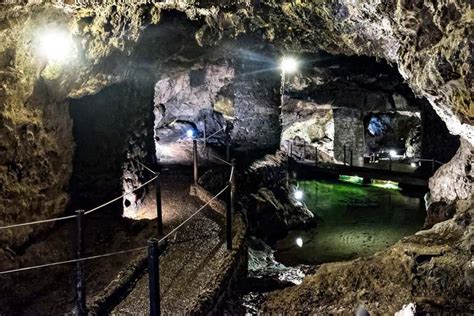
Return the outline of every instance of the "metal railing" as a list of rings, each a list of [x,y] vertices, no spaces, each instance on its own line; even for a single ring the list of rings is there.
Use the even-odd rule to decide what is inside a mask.
[[[310,161],[314,161],[317,166],[319,163],[319,152],[318,147],[307,143],[306,140],[299,141],[299,140],[290,140],[285,140],[287,149],[287,153],[288,157],[295,158],[304,162],[308,160],[306,158],[311,151],[313,151],[312,155],[309,155],[315,157]],[[343,165],[353,167],[354,165],[354,157],[352,148],[347,148],[347,144],[343,144]],[[438,160],[437,161],[434,157],[430,159],[424,158],[412,158],[411,161],[422,162],[430,162],[432,171],[434,173],[436,168],[436,164],[443,165],[444,163]],[[388,158],[389,163],[388,170],[391,171],[393,170],[392,166],[393,160],[391,155],[389,153]],[[299,146],[301,154],[299,155],[295,154],[294,148]]]
[[[227,162],[231,167],[229,180],[227,185],[181,223],[165,235],[163,234],[162,208],[160,178],[160,174],[140,162],[137,162],[153,174],[154,177],[133,190],[87,211],[79,210],[73,215],[25,223],[7,225],[0,228],[0,230],[13,228],[30,225],[76,218],[76,258],[67,260],[19,268],[4,271],[0,271],[0,275],[4,275],[67,264],[75,263],[75,280],[74,284],[75,298],[75,314],[80,315],[87,315],[85,276],[83,262],[123,254],[141,251],[148,248],[149,299],[150,309],[150,315],[160,315],[161,311],[159,264],[159,259],[166,249],[168,238],[180,230],[186,224],[202,211],[226,191],[230,194],[226,204],[226,242],[228,251],[232,249],[232,217],[234,213],[235,179],[235,159],[231,163]],[[91,256],[85,256],[85,241],[84,226],[85,216],[102,208],[122,198],[126,195],[136,191],[150,184],[154,180],[156,187],[156,204],[158,231],[158,236],[164,236],[159,239],[153,238],[148,241],[148,245],[136,248],[123,250],[114,252]],[[195,183],[197,183],[197,149],[194,140],[193,144],[194,162],[195,160],[194,171]]]

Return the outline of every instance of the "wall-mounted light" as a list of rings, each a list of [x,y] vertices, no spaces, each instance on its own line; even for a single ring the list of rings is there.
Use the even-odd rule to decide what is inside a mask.
[[[186,132],[187,137],[192,138],[194,137],[194,131],[192,129],[188,129]]]
[[[295,243],[296,241],[297,246],[301,248],[303,245],[303,241],[301,237],[297,237]]]
[[[412,168],[416,168],[417,167],[417,163],[413,162],[411,162],[410,165]]]
[[[395,158],[393,157],[397,157],[397,152],[394,150],[390,150],[389,153],[390,157]]]
[[[292,57],[283,57],[281,60],[280,64],[280,68],[283,73],[293,73],[297,71],[298,69],[298,63],[296,59]]]
[[[303,191],[299,190],[296,190],[294,193],[294,198],[298,200],[301,200],[302,199],[304,194],[303,195]]]
[[[46,28],[41,31],[37,34],[37,39],[39,54],[46,59],[51,62],[59,63],[63,63],[69,59],[74,53],[75,49],[75,45],[71,35],[66,29],[52,28]]]

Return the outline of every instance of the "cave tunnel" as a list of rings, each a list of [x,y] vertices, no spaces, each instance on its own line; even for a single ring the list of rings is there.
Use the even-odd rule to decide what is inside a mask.
[[[111,314],[115,315],[204,314],[250,315],[271,313],[379,315],[473,314],[473,180],[472,72],[470,7],[465,1],[378,1],[286,2],[279,4],[269,1],[160,1],[126,3],[73,1],[0,1],[0,192],[0,315]]]

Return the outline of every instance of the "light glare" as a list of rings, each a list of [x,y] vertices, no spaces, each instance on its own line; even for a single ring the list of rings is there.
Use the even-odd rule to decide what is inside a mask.
[[[298,237],[296,240],[296,244],[301,248],[303,245],[303,241],[301,237]]]
[[[392,158],[396,157],[397,156],[397,152],[394,150],[390,150],[390,152],[389,153]]]
[[[294,196],[297,200],[301,200],[303,197],[303,191],[299,190],[297,190],[294,192]]]
[[[194,134],[193,130],[189,129],[186,133],[187,137],[192,138],[193,138]]]
[[[39,36],[39,51],[42,56],[53,62],[57,62],[64,61],[73,53],[74,45],[71,35],[67,31],[63,30],[56,30],[46,30],[42,32]]]
[[[298,68],[298,63],[295,58],[291,57],[283,57],[280,64],[280,69],[285,73],[291,73],[295,72]]]

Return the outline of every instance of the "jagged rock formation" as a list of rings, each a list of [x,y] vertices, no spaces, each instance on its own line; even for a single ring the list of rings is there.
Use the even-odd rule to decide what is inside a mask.
[[[269,296],[263,307],[264,312],[278,312],[283,310],[287,312],[326,314],[352,314],[360,305],[371,314],[393,314],[410,302],[416,303],[418,312],[438,313],[445,311],[463,313],[470,313],[474,311],[472,291],[474,270],[470,262],[472,237],[472,212],[466,211],[452,219],[436,225],[431,229],[403,239],[395,245],[370,257],[347,262],[323,264],[314,274],[306,276],[301,285],[273,292]]]
[[[287,160],[286,155],[280,151],[275,155],[267,155],[263,159],[255,161],[245,171],[243,178],[239,183],[239,191],[242,197],[242,206],[245,211],[249,225],[248,226],[249,232],[254,236],[269,241],[273,241],[285,235],[289,229],[293,229],[312,226],[316,224],[316,218],[304,205],[293,199],[287,183],[288,179]]]
[[[417,1],[411,0],[389,1],[289,1],[281,3],[275,0],[249,1],[187,1],[178,0],[147,4],[96,5],[83,7],[56,6],[46,3],[25,6],[2,6],[0,13],[0,188],[0,225],[57,216],[62,212],[67,201],[68,183],[72,167],[73,142],[69,117],[65,104],[68,98],[77,98],[96,93],[105,87],[122,81],[128,76],[129,64],[141,34],[148,24],[162,24],[165,10],[184,12],[180,17],[192,20],[192,26],[181,31],[193,34],[198,44],[205,46],[251,32],[271,43],[282,51],[316,51],[321,49],[331,53],[348,55],[361,54],[382,58],[396,65],[417,96],[425,96],[451,132],[461,136],[467,143],[474,144],[474,129],[472,125],[472,79],[470,42],[472,31],[470,7],[468,1]],[[349,263],[323,266],[320,273],[310,278],[293,294],[281,297],[276,294],[268,303],[268,308],[293,307],[299,302],[307,312],[324,302],[330,305],[352,288],[351,282],[367,282],[367,289],[347,298],[338,302],[350,304],[363,299],[376,311],[397,311],[408,300],[419,298],[429,311],[435,302],[453,310],[473,300],[466,296],[464,273],[472,278],[472,267],[468,267],[469,256],[467,232],[468,212],[450,221],[439,224],[426,233],[414,237],[370,259]],[[74,52],[66,64],[49,63],[36,53],[37,44],[36,31],[46,26],[71,30]],[[182,37],[179,42],[153,43],[160,53],[150,55],[141,67],[159,67],[160,62],[170,56],[185,56],[187,37]],[[31,236],[33,228],[22,228],[14,231],[2,232],[0,237],[3,244],[19,245]],[[441,189],[432,188],[435,197],[452,201],[451,195]],[[258,120],[242,127],[241,131],[258,132]],[[387,304],[381,307],[371,305],[375,300],[369,291],[379,294],[376,299]],[[377,290],[384,285],[390,286],[390,298]],[[472,182],[472,176],[465,172],[460,176]],[[323,282],[335,282],[342,285],[329,287]],[[267,92],[264,98],[277,96],[277,92]],[[458,299],[454,302],[441,300],[447,296]],[[275,123],[275,112],[270,112],[268,117]],[[332,288],[331,299],[323,293]],[[387,263],[398,265],[402,274]],[[245,105],[245,116],[253,112]],[[464,197],[464,189],[455,196]],[[439,276],[443,273],[448,276],[445,281]],[[372,281],[374,274],[381,279]],[[435,293],[425,300],[427,293]],[[385,279],[394,281],[386,285]]]

